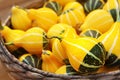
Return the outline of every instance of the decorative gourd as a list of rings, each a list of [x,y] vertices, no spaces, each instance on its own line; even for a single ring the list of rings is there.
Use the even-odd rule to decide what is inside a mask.
[[[88,37],[99,38],[97,37],[101,36],[102,33],[99,31],[95,29],[87,29],[80,33],[80,36],[84,37]]]
[[[21,57],[20,55],[19,61],[20,61],[29,65],[30,65],[35,68],[41,69],[41,65],[42,63],[41,58],[35,55],[33,55],[29,53],[25,54],[24,53]]]
[[[109,30],[111,26],[114,22],[113,18],[112,17],[109,13],[110,12],[105,11],[107,10],[97,9],[99,10],[95,10],[88,14],[83,24],[81,25],[80,30],[82,31],[89,28],[92,29],[96,29],[103,33]]]
[[[63,6],[65,6],[67,3],[77,1],[75,0],[49,0],[51,1],[55,1],[59,3]]]
[[[37,54],[41,55],[42,51],[43,48],[44,50],[44,43],[45,45],[48,44],[48,39],[46,37],[45,32],[42,32],[44,31],[40,29],[42,28],[29,28],[31,29],[27,30],[25,34],[20,38],[14,41],[13,44],[17,46],[22,47],[27,51],[32,54]]]
[[[64,11],[59,17],[59,21],[60,23],[64,23],[70,25],[77,30],[78,30],[78,27],[84,22],[85,18],[85,14],[82,10],[81,12],[79,8],[77,9],[75,9],[71,8],[71,9]]]
[[[78,2],[70,2],[66,4],[63,10],[64,11],[71,9],[78,9],[84,13],[84,9],[82,5],[83,4],[81,4]]]
[[[61,44],[60,40],[56,38],[57,39],[54,39],[52,46],[52,51],[60,63],[65,64],[69,64],[68,58]]]
[[[30,28],[31,26],[31,21],[29,17],[28,16],[26,11],[17,6],[13,6],[12,9],[11,22],[13,28],[16,29],[26,30]]]
[[[59,23],[54,25],[48,30],[47,35],[48,38],[50,38],[54,37],[52,38],[57,37],[62,39],[66,37],[72,38],[74,38],[78,37],[76,32],[74,28],[72,28],[72,26],[62,23]]]
[[[101,43],[102,42],[105,47],[107,55],[106,60],[106,65],[109,66],[114,66],[119,65],[120,61],[120,46],[119,48],[120,44],[120,20],[116,22],[112,25],[112,26],[110,30],[109,30],[105,33],[101,35],[98,39]]]
[[[84,8],[87,13],[89,13],[94,10],[97,9],[101,9],[103,6],[103,2],[100,0],[88,0],[88,1],[84,3]]]
[[[106,4],[104,5],[103,9],[109,11],[112,16],[114,20],[115,22],[120,14],[120,10],[119,12],[120,6],[119,8],[120,2],[120,0],[107,0]],[[119,13],[119,15],[116,14]]]
[[[55,74],[59,74],[70,75],[75,75],[80,74],[78,72],[73,69],[71,65],[64,65],[60,67],[55,73]]]
[[[52,53],[52,52],[48,50],[44,50],[42,53],[42,70],[54,73],[56,70],[60,68],[63,64],[59,63],[57,59],[54,55],[54,53]]]
[[[34,9],[30,9],[28,10],[28,14],[30,18],[33,22],[32,25],[33,27],[36,26],[43,28],[45,31],[48,31],[51,26],[57,23],[58,17],[56,13],[51,9],[49,8],[47,8],[43,7],[45,8]]]
[[[62,12],[62,4],[61,6],[58,2],[54,1],[50,1],[48,2],[43,6],[49,8],[53,10],[58,14],[56,15],[60,15]]]
[[[81,38],[73,39],[67,38],[63,39],[62,42],[63,48],[65,49],[65,53],[66,52],[70,63],[73,68],[77,71],[84,74],[96,72],[99,68],[103,66],[105,62],[105,55],[106,55],[104,47],[97,39],[88,37],[85,37]]]
[[[15,29],[16,30],[11,29],[7,26],[4,26],[2,31],[1,29],[1,33],[5,41],[5,43],[9,43],[14,41],[18,39],[24,35],[26,33],[24,31]],[[7,46],[10,51],[13,51],[17,49],[18,47],[14,45],[9,45]]]

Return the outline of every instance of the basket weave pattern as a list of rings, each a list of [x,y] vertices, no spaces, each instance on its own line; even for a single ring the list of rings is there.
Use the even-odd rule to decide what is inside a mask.
[[[34,68],[18,61],[17,58],[16,58],[9,52],[4,44],[4,42],[1,35],[0,36],[0,59],[3,64],[7,68],[7,72],[16,80],[119,80],[120,78],[120,70],[115,71],[107,73],[96,74],[88,75],[81,76],[77,75],[79,76],[74,76],[60,75],[47,72]],[[26,6],[24,7],[28,8],[41,6],[46,0],[39,0],[39,2],[33,3]],[[4,24],[7,24],[9,27],[10,23],[10,18],[8,18]]]

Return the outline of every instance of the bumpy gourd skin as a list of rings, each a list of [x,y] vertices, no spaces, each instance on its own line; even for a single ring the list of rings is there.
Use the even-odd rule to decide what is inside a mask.
[[[32,22],[30,18],[29,19],[28,15],[26,11],[22,9],[17,6],[13,6],[15,7],[12,7],[12,11],[11,20],[12,27],[15,29],[27,30],[28,29],[31,27],[31,22]]]
[[[52,52],[48,50],[44,50],[42,53],[42,70],[54,73],[56,70],[60,68],[63,64],[59,63],[56,57],[55,56],[53,52],[52,54]]]
[[[101,67],[105,64],[105,54],[106,56],[104,46],[100,43],[99,43],[97,39],[93,38],[84,37],[86,38],[81,38],[73,39],[67,38],[62,40],[62,44],[64,48],[66,53],[67,53],[68,58],[71,65],[75,70],[81,73],[86,73],[84,74],[95,72]]]
[[[28,10],[28,15],[33,22],[32,24],[33,28],[35,26],[41,27],[43,29],[47,32],[48,31],[50,27],[57,23],[58,19],[58,17],[56,13],[51,9],[49,8],[47,8],[43,7],[45,8],[33,9]]]
[[[115,22],[112,26],[110,30],[103,34],[97,39],[101,42],[102,42],[105,47],[107,55],[106,58],[106,65],[111,66],[119,65],[120,61],[120,54],[119,56],[120,52],[120,47],[119,49],[120,43],[120,21],[116,21],[118,22]]]

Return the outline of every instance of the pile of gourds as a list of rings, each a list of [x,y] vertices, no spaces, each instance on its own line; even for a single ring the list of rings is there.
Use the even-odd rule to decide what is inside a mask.
[[[75,0],[50,0],[45,3],[43,7],[36,9],[22,9],[21,7],[17,6],[12,7],[11,12],[11,26],[0,26],[1,28],[1,34],[4,39],[5,43],[5,44],[10,52],[17,57],[20,61],[25,63],[31,66],[39,69],[57,74],[75,75],[84,74],[89,74],[108,71],[106,67],[104,70],[104,66],[106,66],[112,68],[120,65],[120,0],[106,0],[108,1],[100,0],[79,0],[79,2]]]

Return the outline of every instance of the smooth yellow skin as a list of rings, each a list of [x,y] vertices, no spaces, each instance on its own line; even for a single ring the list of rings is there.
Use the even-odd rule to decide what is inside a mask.
[[[25,33],[25,32],[21,30],[19,30],[15,29],[17,30],[10,29],[8,26],[4,26],[4,28],[1,32],[3,37],[4,37],[5,41],[5,43],[9,43],[13,42],[18,39],[22,37]],[[17,47],[13,45],[8,45],[8,49],[9,47],[10,51],[13,51],[17,49]]]
[[[26,11],[22,9],[17,6],[13,6],[15,7],[12,7],[12,13],[11,18],[11,22],[13,26],[11,26],[15,29],[26,30],[30,28],[31,26],[31,21],[29,17],[28,16]]]
[[[77,1],[75,0],[49,0],[51,1],[55,1],[59,3],[63,6],[65,6],[67,3]]]
[[[66,65],[64,65],[60,67],[55,73],[56,74],[66,74],[64,75],[68,74],[66,72]]]
[[[43,7],[45,8],[33,9],[29,9],[28,12],[29,17],[33,20],[32,26],[34,27],[37,26],[42,28],[46,31],[48,31],[50,27],[57,23],[58,19],[58,17],[56,13],[51,9],[49,8],[47,8]]]
[[[50,52],[52,51],[46,50],[44,52],[43,50],[42,57],[42,61],[43,59],[42,66],[42,70],[54,73],[55,71],[59,69],[62,65],[62,64],[58,62],[57,58],[55,57],[54,53]]]
[[[80,30],[80,31],[84,31],[84,30],[89,28],[92,29],[96,29],[103,33],[104,33],[110,29],[112,24],[114,23],[114,21],[112,17],[109,12],[105,11],[107,10],[97,9],[99,10],[95,10],[88,14],[83,24],[81,25]]]
[[[66,64],[62,61],[68,58],[63,48],[59,39],[54,39],[52,46],[52,51],[55,55],[57,59],[58,59],[60,63],[64,64]]]
[[[107,1],[104,6],[103,9],[106,10],[117,9],[119,4],[120,4],[120,0],[107,0]],[[118,2],[117,3],[117,1],[118,1]]]
[[[97,44],[97,39],[93,38],[90,38],[87,37],[83,38],[78,38],[76,39],[66,38],[62,40],[62,44],[64,48],[66,53],[67,53],[68,58],[70,62],[70,63],[75,70],[78,71],[80,66],[82,63],[84,59],[87,54],[87,52],[85,50],[89,51],[88,52],[92,49],[90,48],[93,48],[94,45]]]
[[[41,54],[42,53],[43,45],[44,41],[43,40],[44,35],[43,34],[44,30],[40,29],[42,28],[36,27],[32,27],[34,28],[31,28],[28,30],[26,32],[22,37],[17,40],[14,41],[14,43],[17,47],[18,46],[22,47],[32,54]]]
[[[75,1],[76,2],[70,2],[66,4],[63,10],[64,11],[71,9],[77,9],[77,7],[80,11],[84,12],[84,8],[83,7],[80,3]]]
[[[103,34],[97,39],[101,42],[102,42],[106,50],[107,52],[108,50],[107,58],[112,54],[110,53],[114,53],[118,58],[119,60],[120,56],[120,47],[119,49],[120,43],[120,22],[115,22],[112,26],[110,30]]]
[[[74,10],[70,10],[70,11],[65,13],[63,12],[59,17],[59,21],[60,23],[64,23],[70,25],[77,30],[78,29],[78,25],[80,25],[84,22],[85,18],[85,13],[84,12],[79,10],[80,9],[72,9]]]

